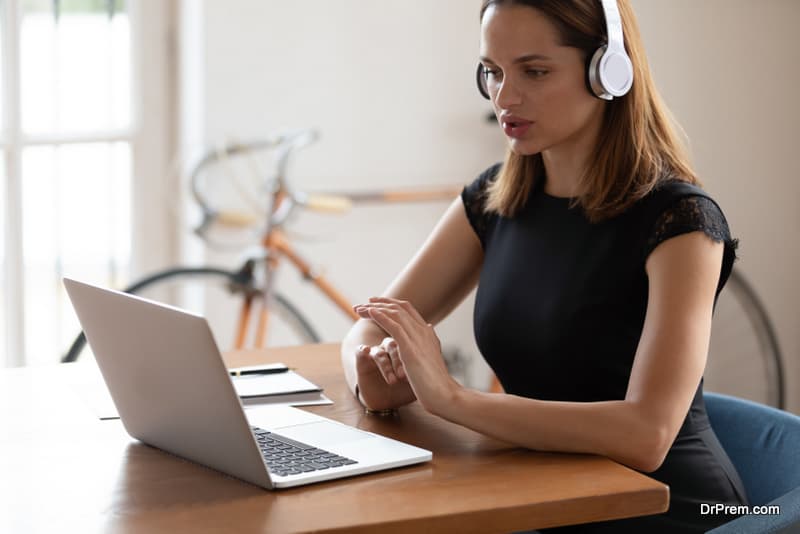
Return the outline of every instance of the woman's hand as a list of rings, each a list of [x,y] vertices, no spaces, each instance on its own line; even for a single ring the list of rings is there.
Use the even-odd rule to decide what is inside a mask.
[[[373,373],[376,367],[387,384],[392,385],[406,379],[405,371],[402,363],[398,355],[397,344],[392,337],[385,337],[379,345],[370,346],[368,345],[360,345],[357,350],[356,355],[357,368],[359,375]]]
[[[369,303],[353,307],[362,318],[371,319],[391,336],[386,343],[386,355],[372,360],[380,367],[388,382],[392,376],[398,379],[402,376],[407,379],[417,398],[426,410],[441,416],[460,386],[448,373],[441,351],[441,344],[431,324],[427,323],[424,319],[409,302],[390,298],[374,297],[369,299]],[[368,351],[363,350],[359,358],[366,360]]]
[[[360,400],[367,408],[378,409],[391,408],[414,400],[413,397],[407,399],[408,394],[401,394],[402,390],[408,391],[408,385],[402,365],[397,354],[397,345],[391,337],[385,337],[379,345],[360,345],[355,351],[355,367],[359,389]],[[403,400],[397,398],[399,393]]]
[[[389,353],[396,352],[396,345],[392,348],[393,339],[372,320],[362,319],[356,322],[342,341],[341,348],[342,365],[346,381],[352,392],[358,392],[359,401],[366,407],[372,410],[379,410],[395,408],[416,400],[412,390],[402,371],[394,370],[391,366]],[[401,365],[395,353],[394,359]],[[385,369],[388,362],[389,368]],[[384,366],[383,372],[380,365]]]

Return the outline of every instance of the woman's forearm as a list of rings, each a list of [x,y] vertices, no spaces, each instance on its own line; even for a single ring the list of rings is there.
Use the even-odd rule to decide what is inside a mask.
[[[636,405],[628,401],[583,402],[564,402],[542,401],[505,394],[495,394],[460,388],[449,406],[444,406],[438,415],[453,422],[502,440],[535,450],[600,454],[640,471],[651,472],[659,467],[674,438]]]

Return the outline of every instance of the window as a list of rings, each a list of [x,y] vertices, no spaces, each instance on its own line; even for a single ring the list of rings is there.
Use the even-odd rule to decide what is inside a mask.
[[[2,106],[0,113],[3,128],[0,209],[6,231],[0,240],[1,281],[0,342],[6,347],[6,365],[55,363],[80,329],[60,280],[65,275],[113,287],[123,286],[130,276],[133,229],[137,215],[134,203],[133,174],[137,159],[148,157],[146,144],[136,142],[147,134],[137,113],[144,105],[134,97],[145,92],[138,86],[153,80],[154,75],[137,68],[136,58],[144,56],[141,49],[147,41],[136,33],[135,20],[142,20],[141,5],[130,0],[3,0],[2,4]],[[149,129],[161,126],[150,122]]]

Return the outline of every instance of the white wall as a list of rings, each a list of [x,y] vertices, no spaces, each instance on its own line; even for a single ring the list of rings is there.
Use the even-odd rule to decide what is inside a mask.
[[[311,126],[319,128],[324,137],[297,158],[293,173],[302,187],[325,189],[464,183],[502,155],[504,144],[497,131],[482,120],[488,106],[476,93],[473,77],[477,54],[479,0],[430,0],[422,3],[403,0],[291,0],[229,0],[225,2],[203,1],[203,49],[206,71],[187,81],[189,92],[196,83],[203,100],[203,138],[207,143],[228,136],[249,139],[278,129]],[[794,390],[800,377],[798,326],[798,227],[798,163],[790,151],[797,145],[800,109],[793,97],[800,81],[798,36],[791,31],[800,14],[800,4],[792,0],[633,0],[661,91],[690,136],[696,163],[709,191],[720,201],[741,244],[741,267],[757,287],[777,323]],[[354,302],[381,291],[420,244],[446,205],[363,207],[342,218],[303,215],[294,228],[325,239],[299,245]],[[307,308],[327,340],[339,340],[349,324],[338,312],[287,274],[279,282]],[[439,329],[443,338],[477,355],[472,339],[471,298]],[[791,407],[800,411],[800,395],[790,393]],[[476,384],[482,375],[478,369],[471,379]]]
[[[800,85],[800,35],[796,30],[800,17],[800,3],[795,0],[633,0],[656,81],[668,103],[689,136],[696,167],[707,188],[723,206],[734,234],[740,239],[739,267],[759,292],[777,328],[787,370],[789,408],[800,413],[800,286],[800,241],[796,235],[800,227],[800,159],[796,156],[800,141],[800,107],[797,96]]]
[[[208,142],[231,136],[244,140],[287,128],[314,126],[323,134],[319,142],[298,154],[292,172],[300,187],[312,189],[354,189],[466,183],[503,155],[504,143],[497,130],[483,120],[489,107],[474,88],[474,70],[478,53],[479,0],[442,0],[416,4],[403,0],[359,1],[295,0],[288,2],[249,0],[203,3],[205,72],[198,82],[205,92],[204,134]],[[449,203],[361,206],[345,216],[302,214],[292,227],[297,233],[314,235],[314,241],[297,241],[298,247],[347,296],[356,303],[381,292],[415,252]],[[351,321],[289,271],[281,272],[280,289],[301,304],[327,341],[341,340]],[[478,355],[471,335],[471,298],[439,327],[444,343],[461,346],[467,354]],[[475,380],[486,380],[478,365]]]

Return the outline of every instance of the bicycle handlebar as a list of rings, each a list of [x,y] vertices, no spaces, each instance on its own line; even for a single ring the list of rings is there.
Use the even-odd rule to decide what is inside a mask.
[[[221,211],[214,209],[203,195],[200,177],[207,166],[218,163],[231,156],[275,149],[275,173],[261,177],[263,188],[272,197],[272,203],[266,209],[267,231],[270,225],[280,225],[289,215],[295,205],[304,203],[304,198],[293,191],[287,180],[287,168],[291,154],[294,150],[307,146],[319,138],[318,132],[312,128],[281,133],[262,140],[232,143],[207,152],[194,166],[190,174],[190,187],[192,195],[202,212],[202,223],[194,230],[196,234],[205,239],[207,229],[215,222],[234,227],[248,227],[259,221],[260,217],[251,212],[239,211]],[[273,204],[277,197],[282,199],[280,207]]]
[[[266,219],[264,233],[268,234],[272,227],[281,226],[297,205],[316,211],[338,213],[349,211],[355,203],[386,202],[412,202],[444,200],[452,198],[460,192],[461,186],[442,186],[425,189],[399,189],[368,192],[363,191],[348,193],[307,193],[293,190],[288,179],[287,168],[293,151],[311,144],[319,138],[319,133],[314,128],[284,132],[261,140],[232,143],[207,152],[195,165],[190,174],[191,192],[202,212],[202,223],[193,231],[208,242],[207,230],[215,222],[234,228],[250,228]],[[262,216],[251,211],[217,210],[212,207],[203,195],[200,177],[206,166],[224,162],[227,157],[263,151],[275,149],[275,173],[258,177],[269,199]]]

